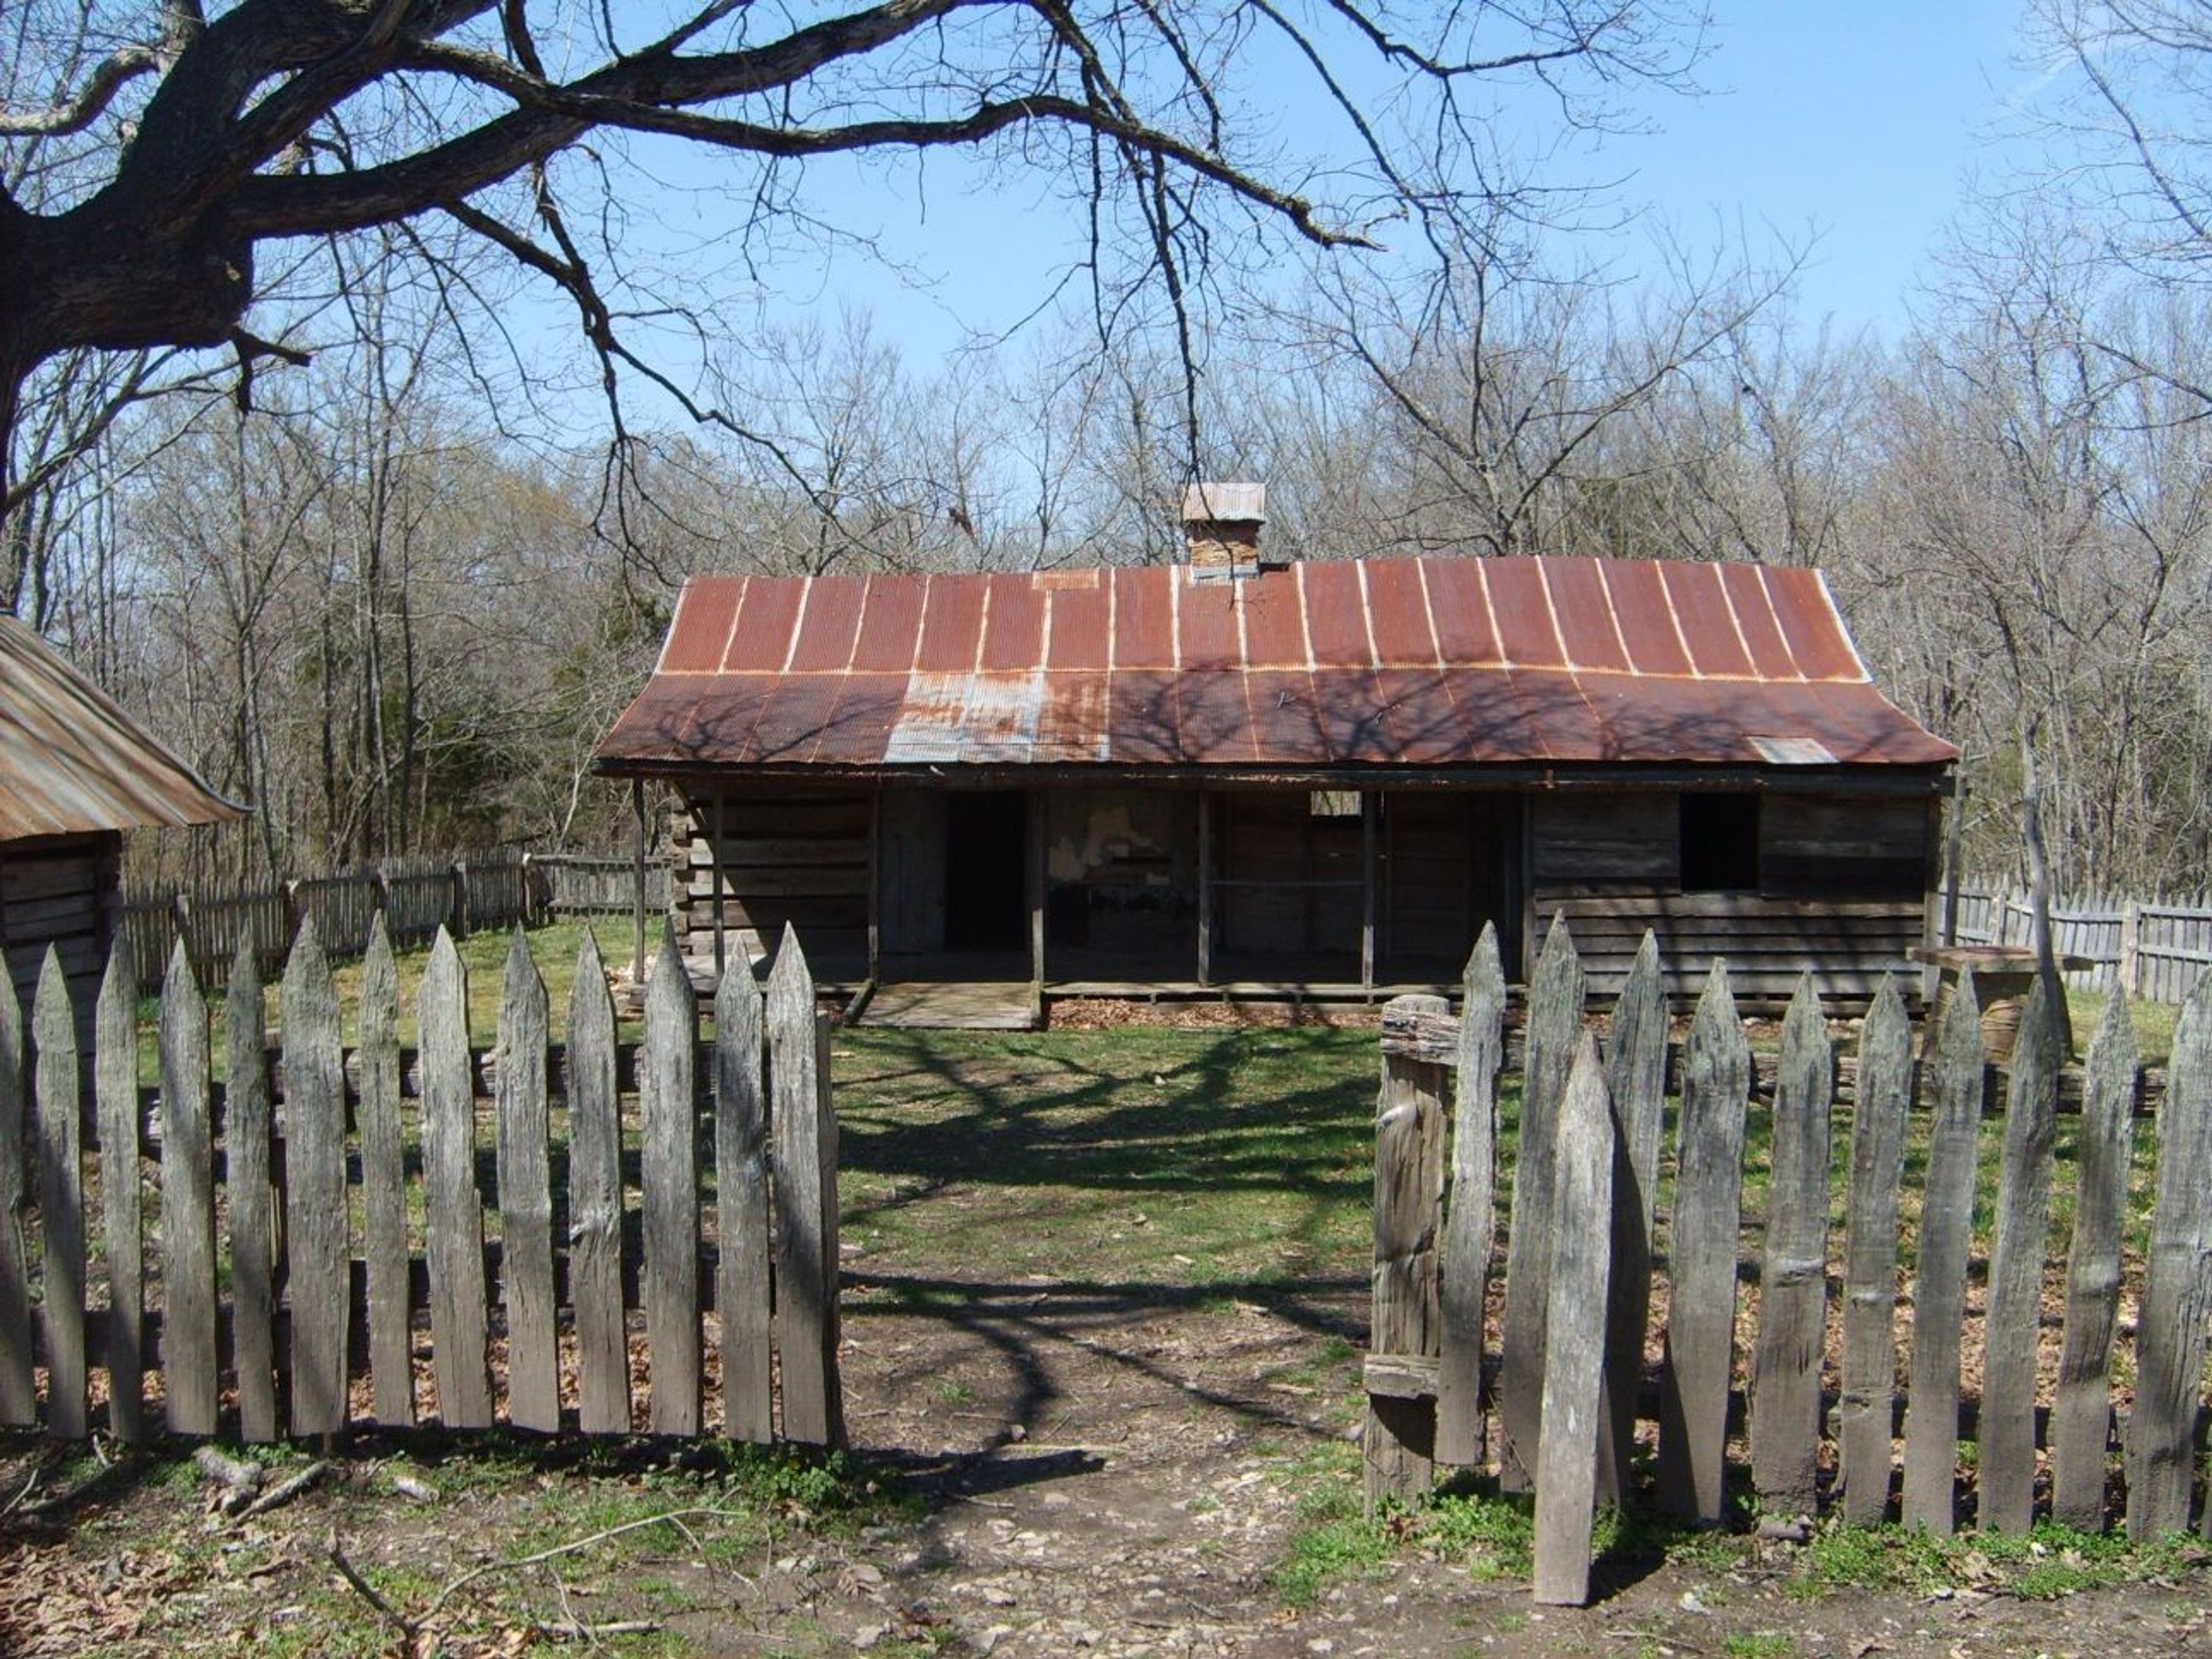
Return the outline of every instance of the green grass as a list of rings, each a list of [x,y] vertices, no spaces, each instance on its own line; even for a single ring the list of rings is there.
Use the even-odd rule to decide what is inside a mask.
[[[854,1270],[866,1282],[869,1255],[988,1264],[994,1278],[1246,1287],[1285,1283],[1317,1272],[1362,1272],[1371,1231],[1371,1119],[1377,1064],[1372,1031],[1249,1028],[1196,1030],[1065,1031],[1015,1035],[854,1030],[840,1033],[836,1050],[845,1242],[862,1247]],[[928,1286],[911,1292],[925,1306]]]
[[[1896,1593],[1917,1597],[1969,1589],[2039,1601],[2119,1585],[2177,1582],[2212,1566],[2212,1545],[2183,1534],[2136,1546],[2120,1533],[2087,1534],[2046,1522],[2023,1537],[1972,1532],[1946,1539],[1894,1526],[1855,1528],[1832,1519],[1796,1558],[1783,1589],[1795,1600],[1815,1601],[1855,1592]],[[1533,1571],[1534,1505],[1529,1498],[1443,1491],[1415,1507],[1364,1520],[1360,1514],[1357,1459],[1348,1453],[1306,1463],[1291,1473],[1300,1522],[1271,1582],[1286,1606],[1309,1607],[1334,1584],[1383,1576],[1403,1554],[1418,1554],[1463,1568],[1475,1582],[1526,1581]],[[1605,1509],[1596,1517],[1592,1540],[1598,1575],[1667,1563],[1707,1571],[1728,1571],[1750,1563],[1753,1541],[1746,1534],[1689,1528],[1644,1510]],[[1742,1648],[1751,1655],[1790,1653],[1786,1645]],[[1765,1632],[1733,1640],[1766,1641]]]
[[[2048,1600],[2115,1585],[2167,1581],[2212,1565],[2212,1546],[2183,1534],[2135,1544],[2121,1533],[2084,1534],[2046,1521],[2022,1536],[1975,1531],[1946,1538],[1893,1526],[1854,1528],[1832,1522],[1821,1528],[1800,1557],[1790,1589],[1796,1595],[1815,1599],[1848,1589],[1896,1590],[1921,1595],[1961,1589],[1995,1590],[2027,1600]]]
[[[2179,1006],[2136,999],[2131,1001],[2129,1011],[2142,1065],[2163,1067],[2168,1061],[2180,1011]],[[2108,993],[2069,989],[2066,994],[2073,1034],[2075,1059],[2083,1057],[2104,1014]]]
[[[1297,1608],[1310,1606],[1330,1587],[1347,1580],[1380,1576],[1398,1548],[1388,1517],[1375,1522],[1363,1518],[1357,1459],[1346,1455],[1307,1466],[1305,1489],[1297,1502],[1297,1523],[1284,1557],[1272,1573],[1273,1586],[1285,1605]]]

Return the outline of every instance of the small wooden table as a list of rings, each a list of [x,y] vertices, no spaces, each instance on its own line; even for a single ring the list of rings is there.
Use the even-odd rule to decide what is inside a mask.
[[[1971,972],[1981,1014],[1984,1053],[1991,1064],[2008,1065],[2015,1042],[2024,1004],[2036,978],[2036,956],[2032,947],[2014,945],[1954,945],[1910,947],[1907,957],[1938,969],[1940,982],[1926,1026],[1928,1044],[1930,1048],[1962,975]],[[2094,959],[2061,954],[2056,961],[2061,973],[2088,970],[2099,965]]]

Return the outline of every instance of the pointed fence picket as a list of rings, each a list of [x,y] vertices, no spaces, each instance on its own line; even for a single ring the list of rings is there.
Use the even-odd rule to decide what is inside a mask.
[[[1717,962],[1711,969],[1685,1050],[1675,1194],[1669,1244],[1670,1305],[1662,1384],[1658,1484],[1662,1505],[1679,1516],[1711,1525],[1723,1518],[1724,1461],[1735,1328],[1742,1158],[1752,1076],[1751,1051],[1723,969]]]
[[[28,1167],[28,1109],[32,1092],[25,1064],[27,1048],[19,1006],[11,984],[0,986],[0,1333],[27,1332],[32,1328],[31,1264],[22,1222],[28,1206],[25,1177]],[[0,1426],[27,1426],[38,1421],[32,1346],[27,1340],[11,1343],[0,1339]]]
[[[2103,1522],[2112,1416],[2109,1370],[2122,1277],[2122,1248],[2133,1132],[2133,1099],[2137,1051],[2126,999],[2112,996],[2088,1051],[2084,1103],[2075,1160],[2078,1174],[2075,1222],[2068,1259],[2063,1347],[2059,1364],[2051,1431],[2053,1518],[2078,1528],[2094,1529]]]
[[[1581,1029],[1586,978],[1563,920],[1555,917],[1531,981],[1517,1159],[1511,1193],[1504,1310],[1504,1340],[1499,1377],[1501,1482],[1510,1492],[1533,1488],[1540,1426],[1549,1304],[1548,1243],[1554,1225],[1556,1124]]]
[[[1969,979],[1947,1008],[1936,1039],[1936,1085],[1916,1251],[1914,1329],[1905,1440],[1902,1516],[1906,1525],[1947,1535],[1954,1528],[1960,1383],[1960,1348],[1976,1176],[1976,1148],[1983,1103],[1984,1060],[1978,1001]]]
[[[12,989],[0,982],[0,1426],[40,1425],[58,1438],[87,1432],[91,1370],[105,1370],[110,1423],[119,1439],[143,1439],[151,1419],[171,1434],[325,1437],[361,1424],[411,1425],[422,1396],[446,1427],[697,1436],[714,1419],[702,1327],[719,1319],[721,1432],[743,1440],[839,1444],[845,1435],[837,1356],[836,1121],[830,1094],[827,1026],[799,942],[787,933],[767,1000],[742,968],[720,990],[714,1048],[702,1050],[689,978],[664,963],[643,1044],[621,1042],[596,945],[585,940],[562,1045],[551,1042],[545,985],[519,931],[506,961],[495,1049],[469,1048],[465,970],[449,936],[439,934],[419,989],[419,1048],[399,1047],[398,974],[381,918],[371,922],[353,1051],[341,1047],[343,1012],[313,920],[301,927],[283,969],[283,1044],[271,1043],[259,957],[245,941],[228,969],[223,1084],[211,1079],[210,1009],[188,951],[173,951],[159,1011],[159,1087],[141,1090],[136,988],[127,953],[117,951],[101,990],[88,1074],[59,965],[50,963],[27,1026]],[[633,1358],[650,1381],[641,1415],[631,1395]],[[715,1181],[712,1229],[702,1229],[701,1192]],[[636,1185],[624,1182],[624,1146],[636,1148]],[[150,1194],[140,1164],[159,1158]]]
[[[106,1359],[109,1379],[109,1427],[116,1440],[129,1444],[143,1439],[143,1214],[138,1152],[137,991],[127,951],[114,951],[98,998],[95,1024],[96,1146],[129,1149],[127,1155],[112,1163],[100,1183],[104,1220],[103,1246],[109,1289]]]
[[[1810,974],[1802,976],[1784,1024],[1772,1124],[1770,1189],[1762,1243],[1759,1314],[1750,1381],[1751,1455],[1753,1487],[1763,1507],[1784,1516],[1810,1515],[1817,1509],[1816,1470],[1822,1418],[1820,1374],[1825,1328],[1831,1107],[1835,1063]]]
[[[278,1422],[274,1338],[276,1231],[272,1200],[273,1123],[266,1052],[266,1008],[255,951],[242,939],[229,974],[225,1018],[228,1087],[224,1130],[234,1354],[240,1437],[249,1443],[268,1443],[278,1437]]]
[[[48,1370],[47,1429],[56,1439],[82,1438],[88,1428],[85,1303],[87,1243],[83,1223],[82,1126],[76,1026],[58,951],[49,945],[37,984],[31,1032],[35,1050],[37,1180],[42,1241],[41,1328]]]
[[[416,1421],[411,1353],[410,1281],[398,1018],[397,969],[387,927],[380,915],[373,923],[361,981],[358,1021],[358,1091],[356,1110],[362,1173],[362,1237],[374,1419],[388,1426],[409,1427]]]
[[[1891,1477],[1893,1401],[1896,1388],[1895,1304],[1899,1202],[1911,1085],[1911,1027],[1904,1001],[1893,981],[1884,981],[1862,1026],[1856,1103],[1852,1116],[1850,1192],[1844,1259],[1844,1299],[1838,1441],[1845,1517],[1857,1525],[1879,1522],[1886,1513]]]
[[[1667,1026],[1666,1002],[1656,945],[1647,933],[1615,1005],[1604,1079],[1612,1120],[1612,1256],[1606,1338],[1606,1408],[1600,1419],[1600,1493],[1610,1501],[1623,1501],[1630,1490],[1636,1404],[1642,1384],[1651,1281],[1651,1254],[1662,1139]]]
[[[1578,1604],[1589,1600],[1595,1499],[1598,1496],[1600,1428],[1606,1381],[1609,1285],[1614,1267],[1612,1236],[1594,1224],[1557,1224],[1547,1243],[1547,1312],[1540,1433],[1535,1449],[1534,1570],[1534,1598],[1543,1604]],[[1614,1134],[1607,1081],[1594,1036],[1582,1032],[1557,1109],[1553,1215],[1559,1220],[1601,1215],[1619,1195],[1614,1186]]]
[[[1810,983],[1800,987],[1771,1067],[1757,1066],[1722,963],[1714,962],[1686,1044],[1666,1046],[1664,998],[1654,1008],[1631,981],[1599,1050],[1586,1022],[1573,942],[1556,926],[1532,976],[1519,1144],[1504,1149],[1496,1133],[1502,988],[1487,939],[1471,959],[1459,1018],[1425,998],[1399,998],[1382,1015],[1373,1351],[1366,1356],[1368,1503],[1412,1500],[1444,1469],[1494,1469],[1502,1487],[1535,1492],[1538,1601],[1580,1601],[1589,1594],[1592,1505],[1641,1498],[1626,1454],[1639,1425],[1648,1344],[1660,1336],[1655,1498],[1669,1511],[1708,1522],[1722,1520],[1737,1387],[1748,1391],[1748,1483],[1768,1513],[1815,1516],[1830,1504],[1854,1525],[1891,1518],[1944,1534],[1959,1524],[1961,1437],[1975,1441],[1977,1525],[2021,1531],[2044,1510],[2081,1528],[2108,1524],[2116,1373],[2136,1376],[2124,1432],[2127,1527],[2138,1536],[2186,1528],[2203,1509],[2197,1443],[2211,1301],[2212,981],[2185,1005],[2161,1090],[2146,1087],[2123,1012],[2108,1016],[2080,1070],[2063,1065],[2045,994],[2032,997],[2008,1071],[1993,1083],[1971,975],[1947,1002],[1919,1059],[1899,987],[1879,988],[1851,1054],[1837,1055]],[[2157,1200],[2130,1367],[2114,1364],[2134,1115],[2156,1094]],[[1984,1099],[2002,1103],[1984,1300],[1972,1293],[1976,1187]],[[1770,1122],[1756,1260],[1746,1261],[1741,1224],[1748,1122]],[[1833,1255],[1831,1109],[1850,1114],[1842,1258]],[[1515,1182],[1504,1285],[1491,1282],[1496,1171],[1510,1163]],[[1964,1338],[1978,1328],[1984,1356],[1973,1411],[1962,1414]],[[1464,1066],[1451,1147],[1442,1147],[1441,1067]],[[2072,1169],[2073,1235],[2057,1241],[2050,1224],[2060,1167]],[[2063,1273],[2063,1352],[2046,1352],[2045,1306]],[[1736,1340],[1739,1274],[1756,1284],[1758,1316],[1747,1346]],[[1911,1273],[1911,1333],[1901,1356],[1895,1306],[1900,1269]],[[1840,1375],[1831,1479],[1822,1378]],[[1829,1276],[1844,1288],[1839,1346],[1829,1346]],[[1484,1353],[1484,1316],[1501,1308],[1502,1352]],[[1908,1145],[1922,1148],[1917,1195],[1904,1188]],[[1664,1280],[1664,1331],[1641,1312]],[[1898,1378],[1907,1376],[1900,1446]]]
[[[1503,1057],[1502,1025],[1506,994],[1495,927],[1486,925],[1466,969],[1456,1054],[1450,1188],[1455,1196],[1442,1242],[1438,1387],[1434,1458],[1449,1467],[1475,1467],[1486,1460],[1486,1420],[1481,1406],[1482,1357],[1487,1290],[1494,1252],[1498,1124],[1497,1080]]]
[[[561,1426],[555,1303],[546,1055],[549,1042],[547,993],[519,926],[505,964],[499,1036],[501,1061],[496,1085],[496,1176],[501,1224],[501,1288],[507,1326],[510,1420],[518,1427],[554,1433]]]
[[[2187,1527],[2196,1481],[2208,1316],[2212,1316],[2212,1206],[2206,1199],[2212,1191],[2212,979],[2206,980],[2184,1010],[2174,1039],[2166,1103],[2158,1119],[2158,1170],[2146,1279],[2138,1322],[2136,1389],[2128,1444],[2128,1529],[2137,1539]],[[2212,1505],[2205,1506],[2206,1526],[2212,1529]]]
[[[2002,1156],[1989,1268],[1978,1448],[1978,1524],[1993,1531],[2025,1534],[2033,1522],[2039,1334],[2056,1137],[2056,1065],[2035,1062],[2033,1057],[2057,1043],[2059,1016],[2051,984],[2039,981],[2027,996],[2014,1053],[2030,1057],[2013,1068],[2005,1104]]]

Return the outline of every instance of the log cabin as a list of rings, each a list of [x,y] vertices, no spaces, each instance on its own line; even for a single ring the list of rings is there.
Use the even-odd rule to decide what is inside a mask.
[[[1510,971],[1527,969],[1551,916],[1567,918],[1601,994],[1623,975],[1644,928],[1654,928],[1679,988],[1724,954],[1741,994],[1783,997],[1808,968],[1827,996],[1861,1000],[1924,938],[1956,751],[1896,707],[1875,687],[1818,571],[1748,564],[1553,557],[1411,557],[1271,563],[1261,551],[1265,495],[1258,485],[1208,485],[1188,491],[1187,564],[1002,574],[694,577],[685,586],[653,676],[598,750],[602,771],[648,784],[672,792],[673,925],[692,960],[768,951],[790,923],[824,977],[872,986],[924,980],[1020,981],[1052,995],[1286,995],[1364,999],[1451,984],[1482,926],[1497,925]]]
[[[195,825],[237,819],[246,809],[218,795],[85,676],[70,665],[27,625],[0,616],[0,945],[27,1024],[45,954],[56,949],[69,982],[82,1049],[89,1051],[93,1007],[120,920],[123,832],[134,828]]]

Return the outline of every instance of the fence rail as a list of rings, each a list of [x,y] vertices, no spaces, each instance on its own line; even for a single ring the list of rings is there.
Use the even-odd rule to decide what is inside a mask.
[[[750,971],[733,971],[719,989],[713,1045],[701,1048],[690,981],[670,945],[651,976],[643,1044],[619,1044],[604,967],[586,936],[561,1046],[550,1042],[545,986],[520,939],[506,963],[495,1051],[468,1047],[465,969],[447,932],[439,933],[417,997],[419,1048],[402,1051],[390,928],[372,918],[354,1050],[341,1048],[342,1012],[315,926],[303,927],[283,966],[282,1048],[270,1045],[253,940],[240,937],[217,1037],[190,953],[174,950],[160,997],[157,1088],[142,1090],[137,983],[123,951],[110,959],[86,1091],[59,963],[50,952],[27,1029],[12,991],[0,984],[0,1422],[77,1438],[89,1427],[90,1371],[105,1370],[109,1427],[125,1442],[148,1433],[147,1371],[159,1372],[161,1425],[171,1433],[262,1440],[336,1432],[362,1420],[411,1425],[427,1394],[445,1427],[699,1435],[713,1414],[731,1438],[837,1444],[844,1436],[836,1355],[836,1124],[829,1088],[828,1032],[801,949],[787,933],[763,996]],[[631,1385],[634,1355],[649,1376],[641,1408]],[[228,1058],[222,1087],[210,1077],[214,1039]],[[702,1327],[720,1343],[710,1388]]]
[[[2212,895],[2199,895],[2192,900],[2144,901],[2118,895],[2094,893],[2057,896],[2051,908],[2053,947],[2057,954],[2086,958],[2096,965],[2065,975],[2068,985],[2081,989],[2123,988],[2134,996],[2176,1006],[2185,1001],[2212,966]],[[2025,946],[2032,943],[2033,906],[2027,892],[1995,887],[1963,887],[1958,895],[1957,944]]]
[[[1587,1600],[1594,1498],[1626,1496],[1648,1354],[1657,1341],[1656,1498],[1668,1510],[1702,1523],[1721,1521],[1733,1389],[1747,1377],[1750,1480],[1763,1508],[1786,1517],[1832,1505],[1851,1524],[1888,1517],[1948,1534],[1963,1516],[1961,1330],[1978,1324],[1983,1355],[1969,1433],[1976,1443],[1972,1507],[1979,1527],[2025,1532],[2037,1514],[2039,1411],[2048,1407],[2049,1512],[2079,1528],[2104,1526],[2114,1435],[2114,1341],[2124,1288],[2133,1304],[2124,1451],[2124,1523],[2136,1537],[2187,1528],[2193,1512],[2207,1335],[2201,1270],[2212,1243],[2212,980],[2202,982],[2182,1013],[2160,1100],[2147,1271],[2122,1267],[2140,1072],[2124,999],[2113,998],[2069,1093],[2070,1238],[2055,1257],[2049,1233],[2062,1094],[2055,1008],[2033,992],[2004,1083],[1984,1304],[1974,1322],[1967,1296],[1988,1069],[1971,975],[1919,1045],[1894,986],[1877,994],[1856,1042],[1847,1152],[1831,1133],[1839,1060],[1808,980],[1783,1024],[1771,1101],[1754,1109],[1754,1064],[1723,963],[1713,965],[1679,1066],[1670,1192],[1662,1198],[1668,1024],[1657,950],[1648,936],[1601,1047],[1583,1020],[1583,976],[1565,927],[1555,922],[1531,982],[1503,1295],[1492,1285],[1504,985],[1488,929],[1469,964],[1456,1021],[1429,998],[1400,998],[1384,1011],[1365,1458],[1370,1503],[1422,1492],[1438,1468],[1496,1468],[1503,1486],[1535,1492],[1537,1599]],[[1909,1333],[1900,1367],[1897,1297],[1907,1146],[1919,1148]],[[1737,1343],[1744,1188],[1765,1176],[1748,1344]],[[1839,1158],[1848,1176],[1839,1257],[1831,1219]],[[1455,1072],[1449,1202],[1443,1179],[1448,1078]],[[1656,1261],[1668,1285],[1662,1330],[1649,1328]],[[2063,1287],[2063,1322],[2046,1347],[2042,1309]],[[1503,1308],[1493,1371],[1485,1365],[1486,1313]],[[1821,1474],[1832,1405],[1835,1478]],[[1841,1380],[1832,1401],[1821,1392],[1825,1361]],[[1840,1282],[1839,1344],[1827,1338]]]
[[[629,859],[568,853],[516,852],[508,848],[456,858],[398,859],[349,872],[317,874],[246,889],[198,885],[125,899],[120,931],[139,983],[160,980],[178,940],[182,938],[206,988],[222,986],[242,938],[251,941],[263,972],[276,970],[309,918],[330,957],[355,957],[366,953],[374,918],[380,915],[395,945],[428,942],[442,928],[459,936],[572,915],[631,914],[637,898],[636,869]],[[667,907],[668,872],[650,865],[647,871],[646,908],[655,915]]]

